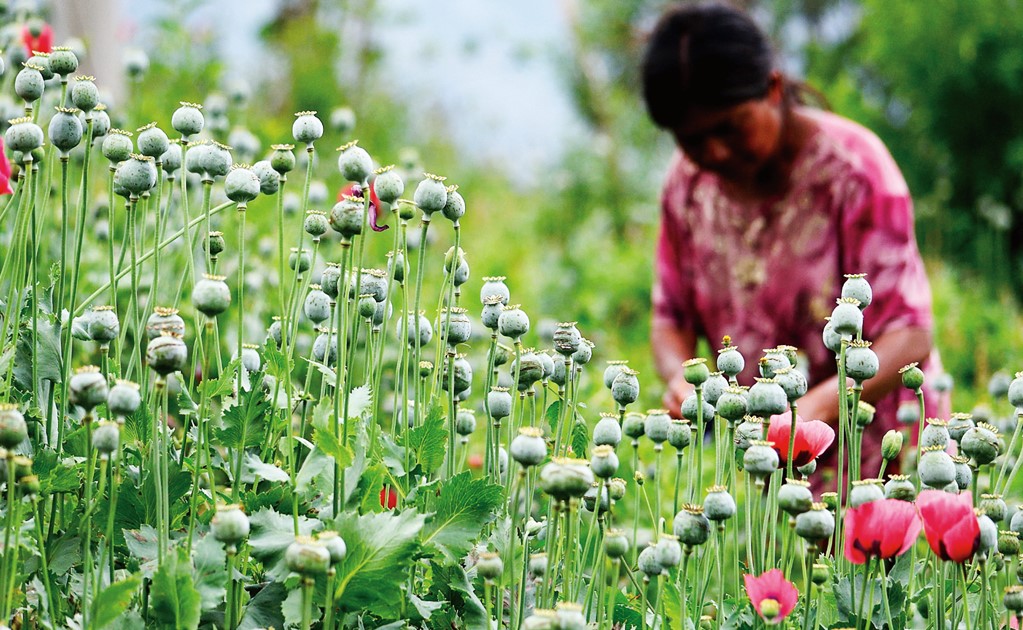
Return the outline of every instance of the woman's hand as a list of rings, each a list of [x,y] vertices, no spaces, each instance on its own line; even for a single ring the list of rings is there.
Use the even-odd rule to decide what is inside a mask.
[[[680,370],[668,383],[662,398],[662,403],[673,418],[681,418],[681,405],[683,401],[695,391],[694,386],[687,382],[684,378],[683,372]]]

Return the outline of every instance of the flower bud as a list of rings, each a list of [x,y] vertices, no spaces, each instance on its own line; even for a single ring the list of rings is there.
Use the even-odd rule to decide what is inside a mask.
[[[139,385],[130,381],[118,379],[115,384],[109,391],[107,398],[107,406],[110,413],[116,416],[124,417],[132,414],[137,410],[141,403],[141,396],[139,390]]]
[[[226,311],[231,303],[231,292],[223,276],[204,274],[202,279],[195,283],[192,294],[192,301],[195,308],[209,317],[214,317]]]
[[[704,513],[709,520],[714,521],[724,521],[731,518],[735,515],[737,509],[735,501],[725,486],[714,486],[709,489],[704,501],[703,507]]]
[[[218,505],[215,514],[210,523],[210,530],[217,541],[233,546],[242,542],[248,537],[250,530],[250,522],[241,505],[233,504]]]
[[[886,461],[892,461],[898,458],[903,445],[903,433],[893,429],[886,432],[882,440],[881,448],[882,458]]]
[[[511,441],[510,450],[511,457],[524,468],[534,466],[542,462],[547,456],[547,446],[540,429],[532,427],[521,427],[517,436]]]
[[[330,554],[326,547],[314,539],[307,536],[299,536],[287,548],[285,552],[285,564],[289,570],[304,576],[325,575],[330,567]]]
[[[84,409],[89,413],[95,407],[106,402],[108,391],[106,380],[97,367],[93,366],[86,366],[76,371],[69,381],[69,391],[71,403]]]
[[[673,532],[682,544],[691,547],[702,545],[708,540],[710,532],[710,521],[704,513],[703,506],[687,504],[675,515],[673,522]]]
[[[872,423],[876,412],[876,410],[874,406],[862,400],[857,401],[857,407],[853,415],[855,424],[858,428],[863,429]]]
[[[448,194],[447,189],[443,182],[446,178],[431,174],[426,173],[424,178],[418,185],[414,193],[413,200],[417,207],[428,217],[438,211],[442,211],[447,203],[447,198]]]

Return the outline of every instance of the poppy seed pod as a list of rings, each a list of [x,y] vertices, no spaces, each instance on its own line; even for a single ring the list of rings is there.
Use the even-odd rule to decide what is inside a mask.
[[[161,331],[160,336],[151,339],[147,347],[147,362],[151,369],[164,376],[184,368],[187,358],[187,347],[181,337],[169,331]]]
[[[796,401],[806,394],[808,388],[808,384],[806,378],[803,373],[790,366],[775,370],[774,379],[782,388],[789,402],[791,403]]]
[[[455,345],[467,342],[471,336],[472,326],[471,321],[465,309],[457,307],[451,307],[450,309],[442,310],[439,316],[440,322],[445,331],[445,339],[449,345]]]
[[[270,159],[270,167],[282,177],[295,168],[296,164],[296,159],[293,150],[295,145],[287,144],[277,144],[271,145],[272,153]]]
[[[94,109],[92,113],[93,127],[93,131],[92,135],[94,140],[104,137],[109,131],[111,127],[111,123],[105,104],[99,103]],[[85,113],[79,113],[79,117],[84,130],[85,124]]]
[[[421,348],[429,344],[433,334],[433,330],[429,320],[422,311],[417,315],[409,314],[407,318],[407,335],[406,340],[409,345],[413,347],[418,337],[418,342]],[[398,333],[399,337],[402,334],[401,325],[399,322]]]
[[[399,172],[395,169],[394,165],[390,165],[381,168],[375,171],[375,177],[373,181],[373,189],[381,201],[388,204],[394,204],[400,198],[404,191],[404,182]]]
[[[878,357],[870,347],[870,341],[852,341],[846,351],[845,360],[846,375],[858,382],[872,378],[877,374],[879,367]]]
[[[331,566],[335,566],[344,560],[347,555],[347,547],[345,542],[341,536],[336,532],[332,531],[322,531],[317,534],[317,539],[327,550],[330,556],[330,562]]]
[[[22,443],[28,436],[27,424],[23,415],[16,404],[2,403],[0,406],[0,447],[10,450],[12,450]]]
[[[491,581],[500,578],[503,573],[503,562],[499,554],[488,552],[480,554],[476,564],[477,573],[486,580]]]
[[[102,145],[102,154],[113,164],[118,164],[128,159],[131,154],[133,147],[133,143],[131,139],[131,132],[118,129],[111,129],[109,133],[105,136]]]
[[[812,543],[817,544],[822,542],[834,535],[835,523],[834,515],[826,507],[824,503],[813,503],[811,509],[796,516],[796,524],[795,528],[797,535]]]
[[[148,319],[146,327],[150,339],[160,336],[162,331],[168,331],[183,337],[185,331],[185,323],[175,308],[156,306]]]
[[[708,493],[704,501],[703,507],[704,513],[709,520],[718,522],[727,520],[733,517],[737,511],[737,507],[734,499],[725,486],[714,486],[708,489]]]
[[[745,471],[758,478],[762,478],[772,473],[778,469],[779,462],[779,458],[778,454],[773,447],[773,443],[763,441],[755,440],[750,442],[750,446],[745,452],[743,458],[743,466]]]
[[[995,522],[999,523],[1005,520],[1008,512],[1007,506],[1001,495],[995,494],[982,494],[979,508]]]
[[[692,358],[683,362],[683,378],[689,383],[697,387],[699,387],[706,382],[710,375],[710,371],[706,364],[706,359],[700,357]]]
[[[542,365],[543,371],[542,380],[547,381],[553,375],[555,367],[553,358],[549,350],[547,351],[540,352],[536,355]]]
[[[137,143],[139,153],[151,157],[155,159],[159,158],[168,150],[170,143],[166,133],[155,124],[157,123],[153,122],[136,130],[138,134]]]
[[[499,317],[498,324],[498,330],[500,334],[515,340],[519,339],[529,331],[529,319],[526,313],[519,308],[519,305],[505,305]]]
[[[681,456],[681,451],[688,447],[692,441],[692,429],[688,420],[675,420],[673,419],[668,429],[667,439],[668,443],[678,451],[678,455]]]
[[[330,554],[326,547],[317,541],[307,536],[299,536],[287,548],[285,552],[285,564],[289,570],[304,576],[325,575],[330,565]]]
[[[310,285],[310,290],[304,302],[303,310],[307,318],[315,324],[321,324],[329,318],[331,313],[331,298],[317,285]]]
[[[16,74],[14,86],[16,95],[27,103],[31,103],[40,99],[45,88],[45,81],[42,73],[43,67],[39,65],[27,62],[21,70]]]
[[[367,182],[373,172],[373,160],[367,151],[357,145],[357,139],[339,148],[338,167],[340,173],[346,180],[360,184]]]
[[[920,438],[920,447],[924,448],[940,446],[943,451],[946,448],[950,439],[950,434],[948,428],[949,422],[935,418],[926,418],[926,424]]]
[[[711,372],[709,377],[702,387],[704,400],[715,406],[723,393],[729,388],[729,383],[721,371]]]
[[[476,428],[476,419],[473,411],[469,409],[459,409],[456,415],[455,424],[456,433],[460,436],[466,437],[472,434]]]
[[[465,201],[461,194],[457,192],[458,186],[449,186],[447,189],[447,200],[442,210],[443,215],[457,226],[459,220],[465,213]]]
[[[956,467],[951,457],[945,451],[943,447],[937,446],[921,449],[922,453],[918,465],[918,473],[922,483],[932,488],[941,489],[956,479]]]
[[[11,119],[4,138],[7,148],[13,151],[18,151],[29,155],[35,149],[41,147],[44,141],[44,136],[41,127],[32,122],[32,119],[27,117]]]
[[[811,509],[813,502],[813,496],[811,491],[809,482],[793,479],[789,479],[779,488],[777,498],[779,507],[792,517],[796,516]]]
[[[302,248],[301,252],[296,248],[291,248],[290,251],[288,261],[289,268],[293,271],[297,269],[301,273],[307,272],[311,266],[311,256],[308,250]]]
[[[94,82],[94,77],[88,76],[80,76],[75,78],[75,83],[71,91],[71,100],[75,107],[87,113],[93,110],[99,103],[99,97],[98,90]]]
[[[473,374],[471,365],[464,357],[464,355],[458,355],[453,362],[444,362],[441,377],[441,388],[448,392],[450,386],[454,392],[461,392],[470,387]]]
[[[966,490],[970,487],[973,478],[973,474],[969,458],[956,456],[952,458],[955,469],[955,480],[946,487],[947,490],[957,490],[961,491]]]
[[[752,442],[762,439],[763,433],[763,417],[748,415],[743,417],[743,422],[736,427],[734,435],[734,441],[736,448],[745,451],[749,448]]]
[[[919,391],[924,382],[924,373],[915,362],[902,367],[899,371],[902,381],[903,386],[908,389],[915,391]]]
[[[866,503],[881,500],[885,498],[883,488],[880,480],[874,479],[869,479],[865,480],[857,480],[852,482],[852,488],[848,497],[848,504],[852,507],[858,507]]]
[[[173,178],[175,173],[182,167],[183,153],[180,143],[175,142],[169,145],[168,148],[159,158],[162,163],[162,168],[169,178]]]
[[[613,529],[606,532],[604,538],[604,551],[609,558],[616,559],[624,557],[628,553],[629,547],[629,540],[623,531]]]
[[[115,173],[115,177],[120,183],[131,195],[138,197],[149,191],[155,186],[157,178],[157,172],[153,158],[137,154],[131,154],[128,159],[119,164]]]
[[[734,422],[741,419],[747,415],[748,411],[746,392],[743,388],[733,387],[726,390],[718,399],[715,409],[718,415],[730,422]]]
[[[955,412],[951,414],[948,424],[949,437],[957,442],[961,442],[967,430],[976,426],[971,413]]]
[[[623,433],[634,441],[637,440],[645,434],[645,415],[637,412],[630,412],[625,415],[622,426]]]
[[[562,501],[583,496],[591,486],[594,480],[593,472],[586,460],[556,458],[541,469],[539,479],[541,489],[556,500]]]
[[[349,239],[361,233],[365,217],[365,204],[362,199],[345,195],[342,200],[332,207],[329,217],[330,227],[342,235],[342,239]]]
[[[654,546],[655,553],[658,561],[666,571],[672,567],[677,566],[681,562],[683,551],[677,536],[663,533],[659,535],[657,543]]]
[[[70,47],[64,46],[52,48],[49,59],[50,66],[50,70],[55,74],[65,78],[77,70],[79,62],[78,57]]]
[[[700,412],[702,409],[702,422],[706,424],[713,423],[716,411],[713,405],[707,400],[698,401],[695,393],[687,396],[680,407],[681,415],[686,419],[693,423],[698,423],[700,420]]]
[[[764,350],[765,354],[760,359],[758,363],[758,367],[761,377],[766,378],[774,378],[776,370],[791,368],[791,366],[786,355],[781,351],[773,348]]]
[[[225,193],[228,199],[236,203],[240,208],[256,198],[260,192],[260,180],[250,169],[242,165],[234,165],[225,179],[224,186]]]
[[[117,315],[113,308],[109,306],[98,306],[93,308],[88,319],[88,329],[90,338],[102,345],[106,345],[118,337],[120,331],[120,327]]]
[[[499,296],[499,304],[507,305],[510,300],[510,291],[505,282],[505,276],[483,277],[484,283],[480,292],[480,299],[482,303],[486,304],[489,298],[493,296]]]
[[[750,414],[767,417],[784,413],[788,407],[788,399],[785,392],[779,384],[772,379],[757,378],[755,383],[749,390],[747,394],[747,407]]]
[[[841,335],[847,337],[853,337],[862,331],[863,315],[859,307],[860,305],[859,301],[853,298],[839,298],[835,308],[832,312],[830,322],[836,332]]]
[[[312,356],[315,361],[322,363],[328,366],[332,366],[336,364],[338,353],[338,334],[332,329],[319,328],[319,333],[314,340],[312,348]]]
[[[591,453],[590,465],[595,476],[601,479],[608,479],[614,476],[618,469],[619,465],[619,460],[614,450],[614,447],[610,445],[602,445],[594,447]]]
[[[637,559],[637,567],[648,578],[653,578],[660,575],[665,570],[658,557],[654,546],[649,546],[641,551]]]
[[[992,425],[983,422],[969,429],[964,434],[960,443],[963,454],[971,458],[980,466],[992,463],[999,454],[1000,446],[996,428]]]
[[[872,302],[872,290],[870,285],[866,278],[866,274],[845,274],[846,279],[842,286],[841,297],[854,299],[858,301],[860,310],[865,309]]]
[[[487,395],[487,405],[491,417],[498,420],[510,416],[513,400],[513,398],[506,387],[492,386],[490,391]]]
[[[840,352],[842,343],[842,336],[835,329],[829,316],[822,331],[822,340],[825,346],[837,356]]]
[[[1023,407],[1023,372],[1017,372],[1014,376],[1013,380],[1009,383],[1006,394],[1010,405],[1017,409]]]
[[[93,447],[102,457],[109,459],[118,452],[120,437],[120,428],[118,423],[104,420],[98,424],[92,435]]]
[[[208,274],[204,274],[202,279],[195,283],[192,294],[192,301],[197,310],[210,317],[214,317],[226,311],[231,303],[231,292],[225,281],[225,277]]]
[[[248,537],[250,530],[250,522],[241,505],[233,504],[218,505],[215,514],[210,523],[210,530],[216,540],[229,545],[236,545],[242,542]]]
[[[702,545],[708,540],[711,528],[709,519],[704,513],[703,507],[699,505],[685,504],[673,519],[673,533],[684,546],[691,547]]]
[[[553,343],[555,351],[565,356],[569,356],[576,352],[581,344],[582,338],[580,333],[576,326],[576,322],[559,322],[553,334]]]
[[[58,107],[50,122],[48,128],[48,136],[52,144],[65,155],[81,143],[83,132],[82,125],[76,114],[78,110]]]
[[[295,120],[292,127],[292,134],[296,142],[312,145],[318,139],[323,135],[324,130],[323,123],[316,116],[316,111],[304,111],[295,113]]]
[[[592,355],[594,344],[590,340],[583,338],[578,348],[571,356],[571,358],[577,369],[578,369],[587,364],[592,359]]]
[[[885,483],[884,490],[885,498],[911,502],[915,500],[916,496],[916,486],[910,479],[908,475],[891,475],[888,482]]]
[[[107,399],[107,405],[111,414],[122,417],[129,416],[137,410],[141,403],[141,397],[138,384],[128,381],[119,379],[109,391]]]
[[[602,413],[600,419],[593,429],[593,443],[598,446],[607,445],[613,447],[617,447],[622,438],[622,431],[617,418],[615,414]]]
[[[640,386],[638,378],[638,372],[628,368],[623,368],[615,378],[612,384],[611,391],[612,398],[622,408],[634,402],[638,399]],[[666,426],[665,428],[665,440],[666,438]]]
[[[278,173],[273,169],[269,160],[261,160],[252,165],[252,171],[259,180],[260,188],[260,192],[265,195],[271,195],[277,193],[280,185],[280,181]]]
[[[414,193],[413,200],[416,205],[424,214],[427,217],[438,211],[442,211],[447,203],[448,192],[446,187],[443,182],[446,178],[428,173],[424,173],[425,177],[418,185]]]
[[[70,402],[75,405],[81,407],[89,412],[97,406],[106,402],[108,391],[106,379],[95,366],[88,366],[78,369],[70,379],[69,386]]]
[[[745,368],[745,362],[743,357],[736,346],[732,346],[730,342],[730,338],[725,338],[726,343],[724,348],[719,349],[716,364],[717,370],[722,372],[726,377],[733,378],[739,374]]]

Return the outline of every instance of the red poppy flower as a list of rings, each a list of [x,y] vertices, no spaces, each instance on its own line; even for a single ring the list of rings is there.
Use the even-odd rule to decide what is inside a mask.
[[[878,558],[887,559],[904,553],[911,548],[919,535],[922,526],[915,506],[911,503],[894,499],[884,499],[866,503],[845,512],[845,557],[854,564],[864,564],[869,558]]]
[[[470,469],[474,470],[478,470],[482,469],[483,463],[483,457],[477,453],[475,453],[468,456],[467,462]]]
[[[8,194],[12,194],[13,191],[10,185],[11,171],[11,165],[6,155],[3,140],[0,138],[0,195]]]
[[[807,464],[819,457],[833,443],[835,435],[834,429],[824,422],[819,420],[804,421],[797,413],[796,420],[796,431],[793,449],[793,463],[796,468]],[[787,464],[788,447],[791,430],[791,411],[786,413],[773,416],[770,421],[767,440],[774,443],[774,448],[779,454],[781,466]]]
[[[381,208],[381,203],[375,192],[373,182],[369,182],[370,193],[369,216],[369,223],[372,229],[377,232],[381,232],[389,229],[389,225],[379,225],[378,208]],[[363,191],[361,185],[355,183],[351,183],[341,189],[338,194],[337,201],[341,201],[344,196],[349,196],[363,198]]]
[[[382,507],[389,510],[393,509],[397,506],[398,496],[397,492],[389,486],[385,486],[381,489],[380,496],[380,503]]]
[[[45,23],[41,23],[33,26],[27,24],[22,26],[21,35],[22,40],[30,56],[35,52],[51,53],[53,44],[53,31],[50,25]],[[32,31],[38,31],[35,35]]]
[[[769,624],[778,624],[793,611],[798,600],[799,593],[795,585],[784,578],[783,572],[779,569],[772,569],[758,577],[748,574],[744,575],[745,587],[749,598],[758,614]]]
[[[933,552],[944,561],[964,562],[973,556],[980,544],[980,530],[979,523],[973,508],[970,493],[952,494],[937,490],[924,490],[919,494],[916,503],[923,521],[923,526],[927,540]]]

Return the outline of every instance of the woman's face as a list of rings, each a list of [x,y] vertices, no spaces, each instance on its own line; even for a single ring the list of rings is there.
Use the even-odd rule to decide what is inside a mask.
[[[762,98],[750,100],[722,109],[693,108],[684,124],[672,130],[678,146],[698,166],[737,184],[754,184],[757,178],[779,153],[781,143],[784,118],[780,82],[773,82],[768,94]]]

